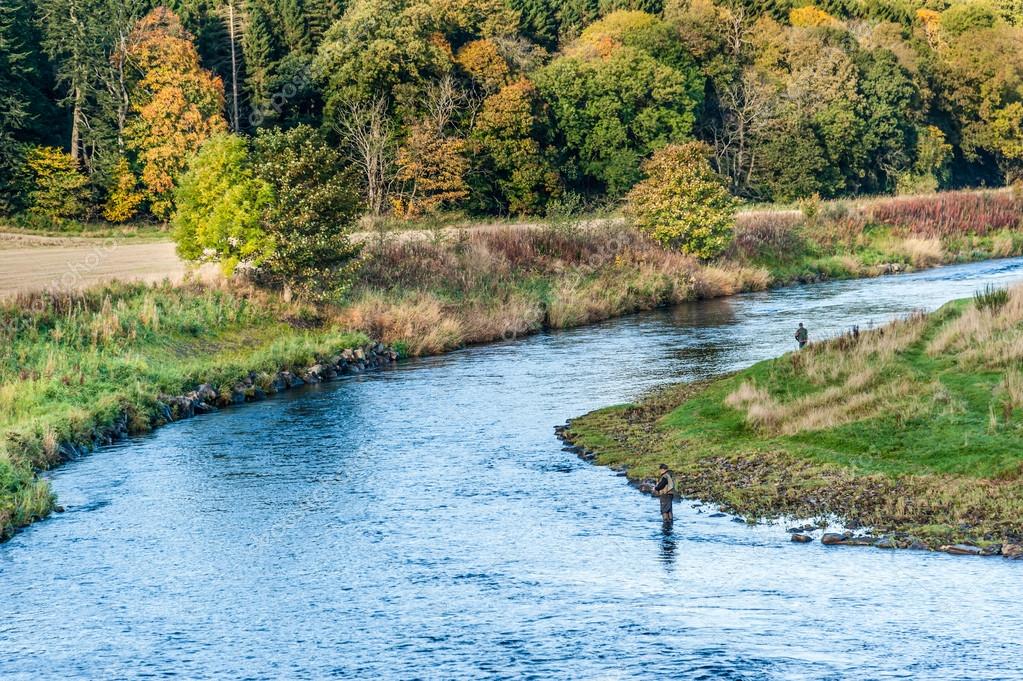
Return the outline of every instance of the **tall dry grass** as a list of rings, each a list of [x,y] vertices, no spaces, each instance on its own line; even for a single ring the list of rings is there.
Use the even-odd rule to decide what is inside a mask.
[[[864,207],[864,216],[871,222],[889,225],[899,228],[909,235],[926,238],[947,238],[969,233],[982,236],[1007,229],[1018,229],[1023,223],[1023,200],[1011,191],[956,191],[923,196],[900,197],[873,201]]]
[[[781,385],[811,385],[819,388],[794,397],[780,393],[774,394],[763,387],[745,381],[726,397],[725,404],[744,412],[747,423],[764,432],[787,435],[828,429],[875,415],[898,403],[905,417],[920,411],[909,398],[916,388],[896,367],[897,355],[920,341],[929,325],[928,316],[915,314],[885,327],[812,345],[790,356],[786,374],[779,381]]]
[[[990,368],[1013,367],[1023,360],[1023,286],[1017,286],[1009,290],[1007,302],[998,306],[980,306],[975,302],[953,321],[945,326],[927,345],[927,353],[932,356],[955,353],[959,362],[965,367],[986,367]]]

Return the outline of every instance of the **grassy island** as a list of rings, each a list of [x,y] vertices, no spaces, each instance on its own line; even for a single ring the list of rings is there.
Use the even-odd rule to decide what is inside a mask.
[[[980,545],[1018,543],[1023,531],[1023,289],[989,290],[973,299],[951,303],[932,314],[916,314],[876,330],[819,343],[717,380],[669,387],[631,405],[610,407],[571,421],[569,439],[595,454],[599,464],[627,467],[630,478],[653,477],[657,463],[664,460],[676,471],[681,494],[721,504],[726,509],[752,519],[785,515],[806,518],[841,517],[848,525],[869,527],[876,534],[889,534],[900,546],[915,542],[933,547],[964,542]]]

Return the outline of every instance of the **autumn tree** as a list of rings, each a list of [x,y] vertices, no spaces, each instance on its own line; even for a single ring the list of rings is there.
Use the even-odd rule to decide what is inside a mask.
[[[471,156],[474,160],[473,186],[476,207],[486,212],[508,212],[514,214],[535,214],[541,212],[548,198],[557,194],[560,188],[560,178],[550,159],[550,124],[545,104],[532,83],[523,79],[506,86],[486,99],[476,121],[470,137]]]
[[[29,195],[30,211],[56,219],[70,219],[84,217],[88,204],[88,177],[81,172],[78,160],[60,149],[52,147],[33,147],[28,152],[26,157],[27,165],[33,177],[33,188]]]
[[[177,17],[166,8],[158,8],[142,19],[135,28],[131,42],[129,55],[142,75],[131,91],[133,108],[137,116],[128,130],[128,146],[137,152],[142,170],[141,176],[152,211],[157,217],[167,218],[172,210],[172,195],[175,177],[184,170],[188,155],[198,150],[207,139],[228,128],[223,115],[224,101],[223,84],[219,77],[202,68],[191,35],[186,32]]]
[[[709,148],[699,143],[689,143],[681,145],[670,145],[658,151],[642,166],[645,177],[628,195],[627,211],[636,226],[662,244],[698,258],[707,259],[720,254],[729,244],[733,229],[736,203],[727,190],[723,178],[713,170],[708,160]]]
[[[121,158],[113,170],[107,199],[103,209],[103,217],[112,223],[121,223],[129,221],[136,216],[145,199],[144,195],[138,186],[138,178],[132,170],[127,159]]]
[[[466,141],[451,129],[466,102],[466,93],[459,88],[450,77],[429,86],[419,107],[425,114],[411,125],[405,140],[398,150],[396,161],[397,180],[403,184],[403,191],[392,199],[392,207],[396,215],[407,218],[434,212],[443,206],[455,204],[467,197],[468,187],[465,178],[469,165],[466,155]]]

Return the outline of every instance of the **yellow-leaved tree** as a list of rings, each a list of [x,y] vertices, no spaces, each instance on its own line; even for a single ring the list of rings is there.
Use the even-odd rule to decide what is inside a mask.
[[[811,5],[792,9],[789,14],[789,19],[792,26],[808,28],[825,27],[837,27],[841,26],[841,22],[833,16],[825,11]]]
[[[709,162],[709,149],[704,143],[690,142],[685,144],[667,146],[654,153],[642,166],[646,179],[636,185],[628,196],[627,213],[637,227],[665,246],[702,259],[713,258],[726,249],[733,235],[736,201],[728,192],[724,179],[714,171]]]
[[[106,220],[116,223],[122,223],[132,219],[137,213],[140,206],[145,199],[138,187],[138,180],[126,159],[121,158],[114,169],[108,197],[103,209],[103,215]]]
[[[136,115],[126,132],[128,146],[137,152],[143,182],[153,215],[166,219],[172,213],[174,180],[184,169],[189,155],[194,153],[213,135],[228,130],[224,114],[224,89],[221,79],[203,68],[191,35],[183,27],[178,17],[169,9],[159,6],[138,22],[128,43],[128,57],[142,75],[131,91],[132,108]]]
[[[88,190],[88,178],[80,169],[78,162],[68,153],[56,147],[39,146],[30,148],[26,158],[27,165],[33,176],[34,185],[29,194],[30,211],[56,219],[70,219],[82,217],[85,213]]]

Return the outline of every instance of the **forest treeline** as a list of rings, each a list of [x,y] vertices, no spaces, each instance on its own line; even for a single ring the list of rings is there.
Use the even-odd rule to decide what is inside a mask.
[[[211,137],[221,141],[206,157],[242,186],[236,204],[272,205],[276,196],[328,181],[338,186],[320,201],[349,216],[355,199],[371,213],[412,217],[444,208],[489,215],[543,213],[552,201],[569,208],[618,201],[643,177],[643,164],[658,148],[699,140],[732,195],[764,201],[1003,184],[1023,175],[1023,4],[1016,0],[995,3],[893,0],[679,0],[162,0],[0,0],[0,212],[80,219],[171,218],[188,163]],[[316,161],[280,160],[291,143],[307,148]],[[278,214],[300,209],[294,203],[278,206]],[[358,198],[343,193],[351,185],[362,189]],[[295,181],[284,188],[281,172]]]

